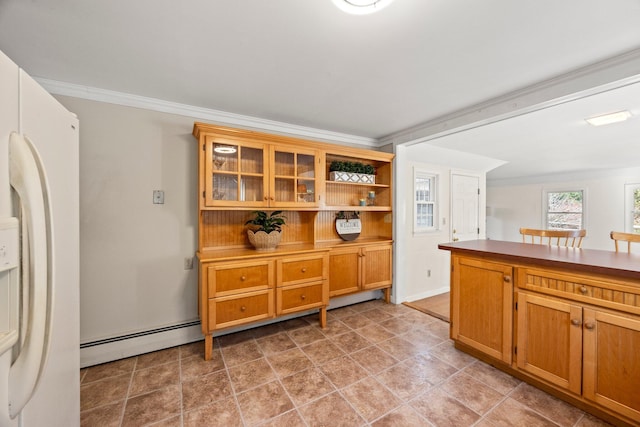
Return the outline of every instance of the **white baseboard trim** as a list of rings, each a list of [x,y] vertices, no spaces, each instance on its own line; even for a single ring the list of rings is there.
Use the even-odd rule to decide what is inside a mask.
[[[166,328],[117,337],[107,340],[96,341],[82,344],[80,351],[80,368],[88,367],[121,359],[199,341],[204,339],[199,323],[189,322],[182,325],[177,325],[172,328]],[[332,298],[330,301],[329,310],[370,300],[381,298],[381,291],[369,291],[342,297]],[[213,335],[220,336],[277,322],[307,315],[317,312],[317,310],[307,311],[264,321],[227,329]]]
[[[440,288],[423,292],[424,293],[415,294],[408,297],[402,302],[411,302],[425,298],[431,297],[433,296],[442,294],[450,291],[450,287],[449,286],[445,286]]]

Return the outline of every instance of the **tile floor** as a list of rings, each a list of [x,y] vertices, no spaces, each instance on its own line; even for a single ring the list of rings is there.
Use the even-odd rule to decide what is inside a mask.
[[[318,328],[316,315],[286,321],[224,336],[214,340],[214,358],[207,362],[203,360],[203,341],[83,369],[81,373],[81,426],[279,426],[566,426],[605,426],[604,422],[507,375],[455,349],[449,339],[447,323],[403,305],[385,304],[379,299],[329,311],[327,329]]]

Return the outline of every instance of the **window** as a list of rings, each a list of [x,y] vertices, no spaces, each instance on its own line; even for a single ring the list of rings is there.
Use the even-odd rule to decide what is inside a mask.
[[[432,231],[437,229],[437,193],[436,189],[437,183],[437,175],[414,169],[414,232]]]
[[[625,232],[640,234],[640,184],[625,184]]]
[[[572,191],[545,191],[545,224],[547,229],[580,229],[584,228],[584,190],[574,190]]]

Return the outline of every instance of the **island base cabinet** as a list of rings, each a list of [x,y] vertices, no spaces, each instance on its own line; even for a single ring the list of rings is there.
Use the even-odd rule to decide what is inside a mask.
[[[640,425],[640,320],[633,318],[592,309],[584,308],[584,332],[583,336],[584,354],[584,386],[583,393],[585,398],[634,420]]]
[[[582,306],[544,297],[519,292],[517,298],[517,365],[518,369],[525,371],[579,395],[581,391],[582,323]]]
[[[513,293],[512,276],[513,268],[508,265],[471,258],[452,256],[451,299],[452,309],[451,338],[467,345],[508,364],[512,362],[512,303]]]

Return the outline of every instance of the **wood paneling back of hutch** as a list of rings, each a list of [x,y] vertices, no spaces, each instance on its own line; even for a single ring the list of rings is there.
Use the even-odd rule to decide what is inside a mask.
[[[205,342],[205,360],[212,357],[213,333],[218,330],[294,313],[318,309],[320,326],[326,326],[326,310],[331,297],[381,288],[388,303],[392,284],[392,154],[200,123],[195,122],[193,134],[198,141],[199,163],[198,203],[199,231],[197,257],[199,261],[199,311]],[[245,224],[255,210],[268,211],[283,210],[286,217],[280,245],[272,251],[255,251],[248,241]],[[330,171],[331,164],[354,164],[375,170],[375,180],[359,182],[330,179],[336,175]],[[342,213],[354,219],[355,211],[362,227],[358,239],[344,241],[336,230],[336,219]]]

